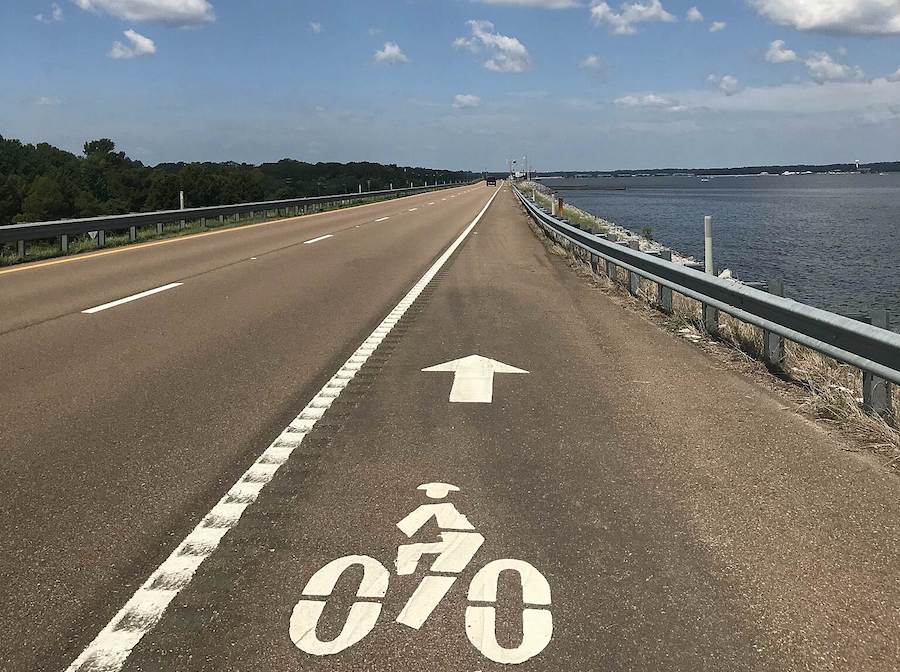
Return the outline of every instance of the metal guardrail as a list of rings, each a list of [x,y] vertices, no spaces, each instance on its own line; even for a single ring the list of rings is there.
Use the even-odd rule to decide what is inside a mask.
[[[531,216],[541,227],[563,238],[584,251],[635,274],[777,335],[805,346],[883,379],[881,388],[890,390],[883,380],[900,384],[900,334],[732,281],[719,278],[610,241],[572,225],[549,214],[515,189],[516,194]],[[886,401],[890,409],[889,391]]]
[[[146,212],[32,223],[21,223],[0,227],[0,243],[47,239],[93,232],[116,231],[155,225],[159,227],[176,222],[200,220],[252,213],[263,212],[385,197],[393,197],[461,186],[457,184],[438,185],[290,199],[150,212]]]

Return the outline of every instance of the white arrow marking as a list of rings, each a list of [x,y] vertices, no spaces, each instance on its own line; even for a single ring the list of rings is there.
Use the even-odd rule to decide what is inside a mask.
[[[467,357],[424,369],[423,372],[454,372],[454,380],[449,399],[450,403],[492,403],[494,374],[526,374],[530,372],[494,360],[477,355],[472,355]]]

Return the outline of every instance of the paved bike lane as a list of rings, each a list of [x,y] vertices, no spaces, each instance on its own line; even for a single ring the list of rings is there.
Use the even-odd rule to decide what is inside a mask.
[[[726,433],[743,431],[747,441],[764,442],[773,428],[753,413],[769,413],[778,402],[734,376],[712,394],[746,392],[722,412],[706,410],[688,391],[686,403],[703,421],[658,409],[645,409],[638,361],[597,340],[588,316],[577,305],[592,292],[550,258],[524,225],[510,194],[502,193],[455,257],[438,275],[293,454],[124,665],[124,670],[469,670],[783,670],[804,668],[806,642],[790,641],[758,612],[764,597],[748,591],[745,577],[715,549],[725,541],[698,523],[693,486],[725,496],[724,465],[709,465],[723,438],[709,438],[712,425]],[[453,371],[422,370],[477,354],[528,372],[493,375],[491,403],[464,403],[465,395],[483,393],[484,366]],[[662,386],[704,360],[694,350],[659,333],[675,352],[657,352]],[[821,449],[822,435],[800,420],[790,420],[778,438],[800,452]],[[627,337],[654,328],[614,307],[611,314]],[[690,486],[666,473],[679,468],[678,450],[696,457]],[[446,546],[405,550],[404,575],[397,576],[398,546],[442,541]],[[419,628],[396,622],[423,619],[429,604],[436,606]],[[711,367],[686,382],[694,387]],[[442,566],[433,563],[449,547]]]

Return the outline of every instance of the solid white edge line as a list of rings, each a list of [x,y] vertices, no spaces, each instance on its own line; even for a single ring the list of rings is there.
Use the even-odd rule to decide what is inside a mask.
[[[305,240],[303,244],[312,244],[329,238],[333,237],[333,234],[326,234],[306,241]]]
[[[67,669],[68,672],[118,672],[142,637],[153,629],[179,591],[190,583],[198,568],[216,549],[227,532],[236,526],[246,508],[256,500],[262,490],[311,430],[432,280],[480,221],[499,192],[498,188],[481,211],[408,292],[405,296],[289,425],[259,457],[158,568],[150,576]]]
[[[180,282],[175,282],[126,297],[88,309],[81,311],[84,314],[93,314],[127,303],[178,287],[184,284]]]

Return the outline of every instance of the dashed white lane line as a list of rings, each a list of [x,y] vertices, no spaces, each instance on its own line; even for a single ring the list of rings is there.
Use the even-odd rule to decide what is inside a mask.
[[[374,220],[376,222],[382,222],[387,220],[391,218],[389,216],[385,216]]]
[[[411,208],[407,211],[412,212],[414,212],[418,210],[418,208]]]
[[[137,300],[162,292],[184,285],[181,282],[176,282],[142,292],[107,303],[91,308],[82,311],[83,314],[94,314],[127,303]]]
[[[88,646],[67,668],[67,672],[118,672],[142,637],[152,630],[181,589],[188,585],[201,565],[216,549],[229,530],[236,526],[245,510],[256,500],[262,490],[322,417],[423,291],[481,220],[498,193],[498,189],[475,218],[435,262],[389,314],[279,436],[258,458],[161,565],[157,568]]]
[[[435,202],[430,202],[426,205],[430,206],[435,205]]]
[[[333,237],[333,234],[327,234],[322,236],[320,236],[306,241],[305,240],[303,244],[312,244],[329,238]]]

